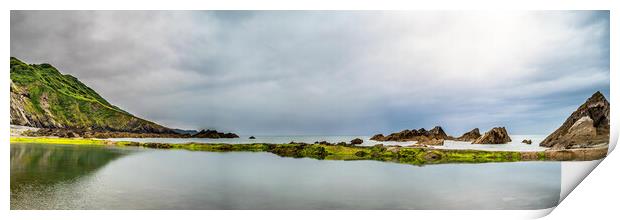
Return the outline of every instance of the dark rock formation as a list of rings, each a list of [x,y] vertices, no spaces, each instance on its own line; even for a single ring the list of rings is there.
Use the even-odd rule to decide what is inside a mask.
[[[213,139],[222,138],[238,138],[239,136],[233,133],[225,133],[219,132],[215,130],[211,130],[207,129],[208,130],[202,130],[199,132],[191,136],[191,137],[196,138],[215,138]]]
[[[444,139],[428,138],[424,136],[418,138],[417,144],[424,145],[428,145],[443,146],[444,142]]]
[[[532,144],[532,140],[530,139],[525,139],[520,143],[524,143],[530,145]]]
[[[354,138],[356,139],[351,140],[351,144],[354,145],[362,144],[363,142],[363,140],[359,138]]]
[[[370,140],[381,141],[418,141],[422,137],[433,139],[439,139],[444,140],[449,138],[448,136],[440,126],[437,126],[432,129],[428,131],[423,128],[410,130],[404,130],[400,132],[393,133],[387,136],[384,136],[381,134],[374,135]]]
[[[586,147],[608,144],[609,142],[610,116],[610,104],[600,92],[596,92],[583,104],[574,112],[573,112],[559,128],[540,143],[540,146],[556,149],[566,149]]]
[[[507,131],[506,131],[505,127],[495,127],[481,136],[479,138],[472,142],[472,144],[504,144],[511,141]]]
[[[257,139],[253,136],[250,136],[249,139]]]
[[[383,141],[385,138],[383,134],[377,134],[373,136],[369,139],[372,140],[379,141]]]
[[[455,139],[455,140],[459,141],[463,141],[472,142],[479,138],[481,135],[478,128],[474,128],[474,129],[470,131],[465,133],[461,136]]]

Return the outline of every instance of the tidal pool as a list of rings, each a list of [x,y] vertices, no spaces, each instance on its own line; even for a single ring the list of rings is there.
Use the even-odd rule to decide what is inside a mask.
[[[11,144],[11,209],[543,209],[556,206],[560,197],[561,171],[561,162],[525,162],[466,164],[449,164],[417,166],[376,161],[333,161],[304,158],[285,158],[269,153],[233,152],[226,153],[91,146],[36,144]]]

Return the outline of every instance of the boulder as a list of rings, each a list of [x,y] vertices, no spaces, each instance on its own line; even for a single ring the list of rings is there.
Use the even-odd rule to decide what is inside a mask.
[[[531,139],[524,139],[524,141],[523,139],[521,143],[525,143],[526,144],[531,145],[532,143]]]
[[[354,145],[362,144],[363,142],[363,140],[359,138],[354,138],[356,139],[351,140],[351,144]]]
[[[505,128],[506,127],[495,127],[481,136],[479,138],[472,142],[472,144],[504,144],[510,142],[511,142],[511,140]]]
[[[474,129],[470,131],[465,133],[461,136],[455,139],[455,140],[459,141],[463,141],[472,142],[479,138],[481,135],[478,128],[474,128]]]
[[[257,139],[253,136],[250,136],[249,139]]]
[[[570,115],[560,127],[541,142],[539,146],[557,149],[584,148],[609,144],[609,139],[610,119],[609,115],[610,111],[610,105],[602,93],[596,92],[574,112]]]

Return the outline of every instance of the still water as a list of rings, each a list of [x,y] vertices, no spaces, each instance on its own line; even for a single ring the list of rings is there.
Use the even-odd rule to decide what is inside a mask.
[[[11,209],[543,209],[557,205],[560,193],[561,167],[559,162],[533,162],[429,165],[421,167],[409,165],[374,161],[335,161],[308,159],[283,158],[269,153],[234,152],[228,153],[200,152],[130,148],[29,144],[11,144]]]

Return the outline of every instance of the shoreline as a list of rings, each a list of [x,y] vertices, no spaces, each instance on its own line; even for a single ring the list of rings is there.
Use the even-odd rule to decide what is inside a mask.
[[[9,143],[63,144],[72,145],[89,145],[122,147],[129,146],[158,149],[180,149],[194,151],[219,152],[269,152],[282,157],[305,158],[312,158],[322,160],[371,160],[409,164],[418,166],[436,164],[508,162],[531,161],[586,161],[602,159],[607,155],[608,147],[585,148],[558,150],[549,149],[544,151],[497,151],[462,149],[443,149],[428,147],[409,147],[379,146],[367,147],[347,145],[319,144],[294,143],[284,144],[255,143],[249,144],[196,143],[195,142],[174,144],[170,143],[152,143],[125,141],[115,141],[98,139],[82,138],[34,137],[24,137],[12,136]]]

